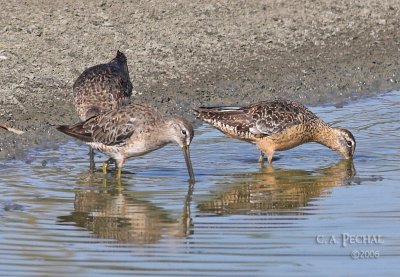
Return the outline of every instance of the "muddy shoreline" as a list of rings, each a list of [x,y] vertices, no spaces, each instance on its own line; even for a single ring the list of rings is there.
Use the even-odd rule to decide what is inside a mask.
[[[0,14],[0,106],[0,123],[25,131],[24,135],[17,135],[0,129],[0,158],[19,158],[28,147],[58,142],[68,139],[54,130],[55,125],[72,123],[78,120],[72,105],[72,83],[86,67],[109,61],[118,49],[126,54],[135,93],[135,101],[147,102],[167,113],[178,113],[193,118],[189,110],[200,105],[239,104],[274,98],[287,98],[297,100],[307,105],[330,103],[338,105],[354,99],[400,88],[400,25],[400,3],[396,0],[383,2],[374,0],[358,1],[333,0],[303,0],[292,3],[277,0],[271,1],[182,1],[167,3],[157,1],[116,3],[90,0],[83,2],[61,0],[23,3],[16,1],[4,3]]]

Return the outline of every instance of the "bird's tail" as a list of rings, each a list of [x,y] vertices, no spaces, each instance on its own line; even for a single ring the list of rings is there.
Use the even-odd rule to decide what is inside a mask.
[[[123,71],[124,77],[124,78],[128,79],[124,81],[128,82],[128,85],[132,86],[129,79],[129,70],[127,64],[127,59],[125,55],[121,52],[118,49],[117,54],[114,59],[113,59],[108,63],[110,64],[117,67]],[[129,98],[132,90],[132,89],[133,88],[129,88],[128,91],[128,96]]]
[[[217,107],[200,107],[196,109],[193,110],[196,117],[206,122],[211,123],[216,120],[229,118],[231,117],[242,113],[242,107],[226,106],[219,106]]]
[[[200,107],[196,109],[193,109],[193,112],[196,118],[200,119],[208,123],[211,123],[212,120],[211,119],[213,118],[211,108],[204,107]]]
[[[118,50],[117,51],[116,57],[112,60],[111,59],[112,64],[114,62],[120,64],[125,64],[127,62],[127,58],[126,57],[123,53]]]
[[[61,125],[56,127],[57,130],[65,134],[73,137],[86,142],[91,142],[93,141],[92,134],[90,131],[84,128],[84,123],[86,122],[82,122],[72,125]]]

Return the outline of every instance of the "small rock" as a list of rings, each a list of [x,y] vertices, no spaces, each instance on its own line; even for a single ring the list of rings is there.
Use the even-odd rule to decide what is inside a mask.
[[[379,25],[386,25],[386,20],[384,19],[379,19],[378,22]]]
[[[107,21],[107,22],[102,23],[102,26],[105,27],[111,27],[114,25],[112,23]]]

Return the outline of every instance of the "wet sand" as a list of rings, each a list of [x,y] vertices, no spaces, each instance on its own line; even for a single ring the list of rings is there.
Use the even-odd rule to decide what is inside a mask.
[[[286,1],[179,1],[168,3],[156,1],[114,2],[108,1],[33,1],[26,3],[15,1],[3,3],[0,12],[0,102],[0,123],[26,131],[22,136],[0,129],[0,158],[18,158],[29,147],[57,142],[65,137],[54,129],[54,125],[74,123],[78,120],[72,105],[72,85],[84,68],[111,60],[118,49],[126,54],[134,89],[134,101],[147,102],[169,113],[178,113],[192,117],[190,109],[200,105],[239,104],[274,98],[290,98],[308,105],[326,103],[340,104],[355,98],[364,97],[380,92],[399,89],[400,73],[399,61],[400,55],[400,2],[394,1],[361,0],[357,1],[335,0],[303,0],[290,3]]]

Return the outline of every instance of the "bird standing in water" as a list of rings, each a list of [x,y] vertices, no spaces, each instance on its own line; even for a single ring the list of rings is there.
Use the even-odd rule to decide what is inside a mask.
[[[130,99],[132,92],[132,84],[130,80],[126,57],[122,52],[118,51],[116,57],[109,62],[108,63],[96,65],[85,70],[78,78],[73,85],[74,97],[74,106],[82,122],[93,116],[109,110],[115,109],[130,104]],[[94,153],[92,148],[90,148],[90,168],[94,170]]]
[[[117,176],[120,177],[122,166],[125,160],[131,157],[141,156],[158,149],[170,143],[175,142],[182,148],[191,182],[195,180],[190,157],[189,147],[194,135],[193,127],[190,122],[184,118],[176,116],[168,117],[161,115],[156,109],[146,105],[138,104],[134,104],[126,106],[93,116],[85,121],[69,126],[65,125],[56,127],[58,130],[66,134],[86,142],[92,147],[111,157],[108,161],[103,163],[103,172],[107,173],[107,167],[109,163],[115,161],[118,171]]]
[[[228,136],[249,142],[255,144],[261,151],[261,155],[258,161],[262,162],[264,154],[267,154],[269,163],[272,163],[272,159],[275,151],[287,150],[302,144],[310,142],[317,142],[341,154],[343,158],[348,159],[352,157],[354,153],[356,145],[355,139],[351,132],[345,129],[332,127],[319,118],[313,113],[300,103],[287,100],[273,100],[260,102],[244,107],[201,107],[195,110],[195,115],[200,119],[210,124],[221,131]]]

